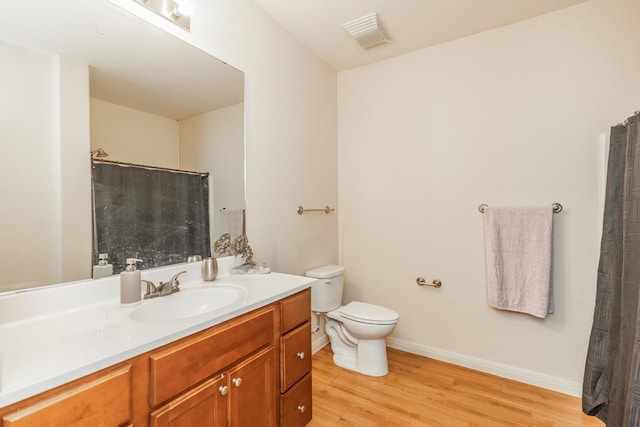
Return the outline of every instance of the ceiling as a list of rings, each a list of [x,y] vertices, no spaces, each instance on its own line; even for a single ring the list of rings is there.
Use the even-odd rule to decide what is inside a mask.
[[[358,67],[388,58],[517,22],[577,4],[587,0],[252,0],[282,27],[337,71]],[[365,51],[347,33],[341,25],[347,22],[373,12],[378,13],[392,41],[388,43]]]
[[[69,0],[39,1],[36,8],[32,2],[12,2],[0,17],[0,41],[49,54],[59,54],[66,58],[76,59],[89,65],[91,97],[177,120],[242,102],[244,93],[244,74],[189,44],[106,1]]]

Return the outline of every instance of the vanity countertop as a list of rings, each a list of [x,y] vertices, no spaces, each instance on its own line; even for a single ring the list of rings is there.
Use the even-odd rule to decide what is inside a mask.
[[[19,401],[205,329],[308,288],[314,279],[281,273],[239,275],[221,274],[213,282],[202,282],[200,272],[201,262],[161,268],[142,272],[142,278],[156,282],[167,280],[178,271],[186,270],[187,274],[180,276],[181,289],[186,290],[224,285],[243,288],[243,297],[233,304],[213,312],[186,318],[162,321],[136,321],[129,316],[137,307],[121,307],[119,299],[119,276],[95,280],[89,280],[0,296],[0,347],[3,351],[3,358],[0,391],[0,407]],[[142,305],[155,300],[143,300]]]

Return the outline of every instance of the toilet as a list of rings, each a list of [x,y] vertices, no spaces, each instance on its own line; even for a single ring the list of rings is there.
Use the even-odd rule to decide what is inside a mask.
[[[306,272],[306,276],[317,279],[311,284],[311,307],[313,311],[323,316],[325,320],[325,331],[330,341],[334,363],[338,366],[370,376],[385,376],[388,372],[388,365],[385,338],[394,330],[399,318],[398,313],[381,306],[355,301],[341,306],[344,283],[344,267],[336,265],[327,265]]]

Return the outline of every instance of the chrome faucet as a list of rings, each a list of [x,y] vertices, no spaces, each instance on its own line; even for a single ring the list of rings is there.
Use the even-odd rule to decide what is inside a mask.
[[[157,286],[153,284],[153,282],[147,280],[143,280],[147,286],[147,290],[144,295],[144,299],[154,298],[156,297],[170,295],[180,291],[180,285],[179,278],[181,275],[186,273],[186,271],[181,271],[173,276],[170,281],[166,282],[161,281]]]

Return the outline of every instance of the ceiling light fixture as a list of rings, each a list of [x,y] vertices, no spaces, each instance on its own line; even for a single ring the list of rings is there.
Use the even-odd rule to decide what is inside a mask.
[[[193,13],[193,8],[190,0],[133,0],[138,3],[142,4],[159,15],[187,30],[190,31],[190,17]]]
[[[364,49],[368,49],[392,41],[385,29],[381,20],[377,13],[372,13],[348,22],[342,25],[347,31]]]

